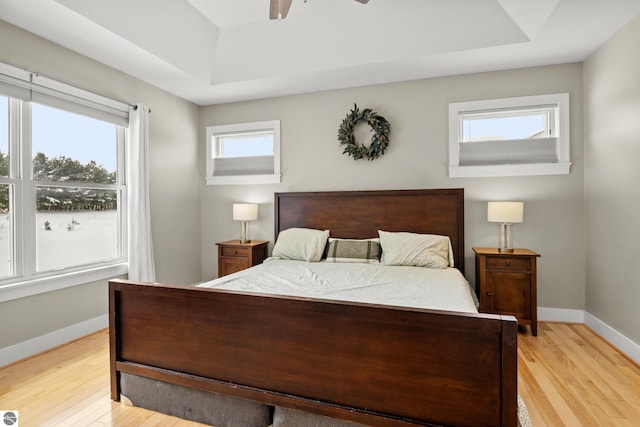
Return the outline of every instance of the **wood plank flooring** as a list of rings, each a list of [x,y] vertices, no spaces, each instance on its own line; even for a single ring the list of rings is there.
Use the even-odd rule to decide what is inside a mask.
[[[541,322],[537,339],[522,331],[519,335],[519,392],[526,404],[534,427],[553,426],[640,426],[640,367],[623,356],[584,325],[547,323]],[[0,410],[19,410],[20,426],[93,426],[199,426],[203,425],[110,401],[109,397],[108,336],[105,330],[82,339],[7,367],[0,369]]]
[[[584,325],[541,323],[538,329],[538,338],[520,334],[518,344],[518,379],[519,393],[525,402],[534,427],[545,426],[640,426],[640,368]]]
[[[20,427],[41,426],[76,426],[80,427],[129,426],[177,426],[182,427],[203,425],[139,408],[130,407],[117,402],[112,402],[110,398],[109,371],[109,349],[108,332],[105,330],[4,368],[0,370],[0,410],[18,410]]]

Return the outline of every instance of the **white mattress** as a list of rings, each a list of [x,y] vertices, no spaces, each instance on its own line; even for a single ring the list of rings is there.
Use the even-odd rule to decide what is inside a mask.
[[[459,271],[453,268],[435,269],[419,267],[388,266],[377,264],[363,264],[314,262],[314,263],[270,258],[259,265],[197,286],[231,290],[347,301],[433,309],[462,312],[477,312],[476,304],[468,283]]]

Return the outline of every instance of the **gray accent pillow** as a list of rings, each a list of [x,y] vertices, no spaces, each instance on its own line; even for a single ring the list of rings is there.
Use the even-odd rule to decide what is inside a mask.
[[[347,239],[329,238],[326,262],[347,263],[379,263],[381,251],[379,240],[378,238],[358,240],[352,239]]]

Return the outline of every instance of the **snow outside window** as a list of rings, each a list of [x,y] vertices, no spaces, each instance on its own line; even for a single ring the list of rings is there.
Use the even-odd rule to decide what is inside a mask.
[[[78,104],[73,108],[66,108],[71,100],[59,103],[51,90],[41,103],[30,100],[18,83],[28,81],[17,72],[10,76],[1,73],[15,71],[3,65],[0,69],[0,302],[116,276],[127,273],[126,234],[126,193],[124,166],[125,121],[122,114],[94,114],[93,109],[82,115],[87,103]],[[76,98],[80,91],[73,89]]]
[[[123,257],[118,204],[122,187],[118,186],[117,154],[119,142],[119,126],[80,115],[32,103],[32,153],[33,179],[31,192],[35,194],[35,250],[35,272],[46,272],[117,260]]]

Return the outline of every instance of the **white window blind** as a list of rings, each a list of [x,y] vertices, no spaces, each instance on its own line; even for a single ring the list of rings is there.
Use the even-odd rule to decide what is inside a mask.
[[[37,73],[22,70],[7,64],[0,63],[0,92],[13,98],[36,102],[75,113],[84,115],[125,127],[128,126],[129,105],[106,97],[101,96],[67,84],[42,76]]]
[[[207,143],[207,185],[280,183],[280,121],[269,121],[213,126],[206,127]]]
[[[506,176],[529,175],[568,174],[570,165],[569,112],[569,94],[552,94],[546,95],[453,103],[449,105],[449,176],[455,177]]]

